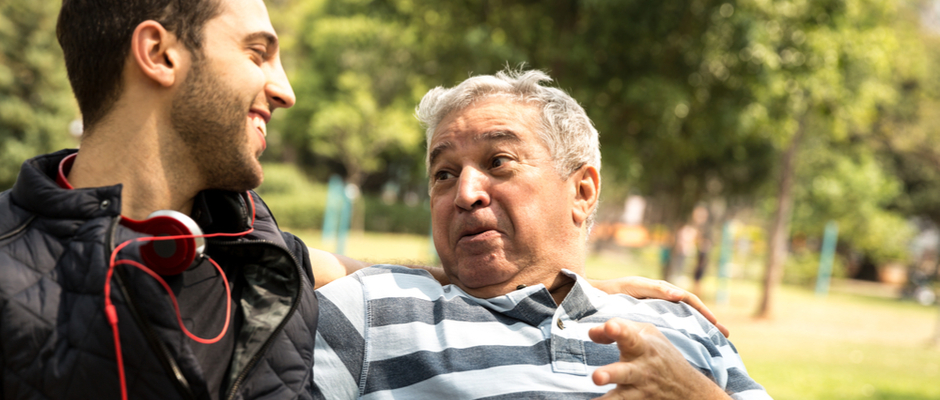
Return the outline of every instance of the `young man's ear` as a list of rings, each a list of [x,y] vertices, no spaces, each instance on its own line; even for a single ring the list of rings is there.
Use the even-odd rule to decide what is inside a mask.
[[[571,178],[574,184],[575,193],[572,211],[573,222],[579,226],[585,222],[590,216],[598,203],[600,188],[600,178],[598,170],[594,166],[585,165],[572,174]]]
[[[181,63],[188,60],[188,53],[183,45],[173,33],[167,31],[159,22],[149,20],[143,22],[137,26],[133,34],[131,44],[131,56],[143,75],[149,78],[155,83],[161,86],[170,87],[180,79]]]

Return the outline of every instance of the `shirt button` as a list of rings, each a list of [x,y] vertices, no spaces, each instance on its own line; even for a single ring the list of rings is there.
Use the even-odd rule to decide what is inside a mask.
[[[564,330],[565,328],[564,324],[560,318],[559,320],[558,318],[557,323],[558,328]]]

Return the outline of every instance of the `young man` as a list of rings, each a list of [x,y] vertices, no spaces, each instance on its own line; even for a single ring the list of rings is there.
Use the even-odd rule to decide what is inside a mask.
[[[66,150],[26,161],[14,188],[0,195],[0,273],[2,388],[3,398],[116,398],[124,391],[131,398],[289,398],[308,397],[317,307],[307,249],[298,238],[280,231],[260,198],[250,191],[263,180],[258,157],[265,148],[266,125],[275,109],[290,107],[296,101],[279,59],[278,39],[261,0],[116,0],[104,1],[64,0],[57,28],[72,85],[83,115],[85,130],[80,151]],[[162,218],[147,219],[156,210],[173,210],[192,217],[205,234],[225,234],[207,239],[206,249],[185,272],[165,275],[168,291],[131,261],[156,270],[170,261],[147,256],[149,242],[133,239],[181,233],[162,229]],[[152,246],[158,252],[173,252],[172,246],[189,246],[187,241],[163,241]],[[232,307],[223,277],[230,281]],[[195,339],[179,327],[179,319]]]

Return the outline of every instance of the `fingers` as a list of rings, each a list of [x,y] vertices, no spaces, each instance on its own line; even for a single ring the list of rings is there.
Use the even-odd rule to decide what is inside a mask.
[[[723,335],[726,338],[730,337],[730,332],[728,328],[717,322],[713,323],[719,330]]]
[[[708,320],[713,324],[717,323],[717,318],[713,314],[704,304],[699,297],[694,294],[690,292],[686,292],[684,297],[680,300],[683,302],[691,306],[697,310]]]
[[[715,325],[726,338],[730,336],[730,331],[716,320],[718,319],[714,315],[704,304],[698,297],[690,292],[685,292],[685,296],[680,300],[689,305],[698,311],[710,322]]]
[[[666,300],[683,302],[691,306],[704,316],[708,321],[715,325],[726,338],[730,336],[730,331],[716,320],[715,316],[701,300],[699,297],[694,294],[665,281],[661,281],[649,280],[648,285],[644,285],[645,289],[643,291],[646,297],[633,296],[639,298],[658,298]]]
[[[623,278],[624,292],[634,297],[642,299],[647,298],[661,299],[672,301],[680,301],[689,293],[665,281],[655,280],[642,277]]]
[[[619,326],[615,326],[607,327],[614,320],[609,320],[601,325],[596,326],[589,329],[588,334],[592,341],[602,344],[609,344],[615,341],[614,335],[618,335]]]
[[[642,373],[635,364],[623,362],[618,362],[601,367],[594,371],[592,375],[592,380],[596,385],[601,386],[613,383],[620,385],[634,385],[640,382]]]
[[[631,362],[645,351],[645,344],[640,336],[640,324],[615,318],[593,328],[588,332],[591,339],[599,343],[608,343],[617,342],[621,354],[620,361],[600,367],[593,372],[592,377],[593,382],[599,386],[611,384],[617,384],[615,388],[596,400],[614,400],[643,399],[642,393],[636,390],[636,385],[642,378],[643,373],[640,369],[642,364]]]
[[[621,361],[627,361],[643,354],[646,350],[646,344],[640,334],[642,328],[638,323],[617,318],[612,318],[603,324],[590,329],[588,333],[590,338],[594,341],[601,344],[608,344],[616,342],[621,354]]]

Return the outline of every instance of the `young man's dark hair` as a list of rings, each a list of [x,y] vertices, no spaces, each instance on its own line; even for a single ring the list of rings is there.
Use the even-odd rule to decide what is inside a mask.
[[[155,20],[176,35],[185,46],[197,56],[201,47],[203,25],[219,13],[220,5],[219,0],[63,0],[57,26],[57,38],[63,50],[68,76],[81,111],[86,129],[101,120],[110,110],[117,100],[121,90],[122,73],[134,30],[142,21]]]

